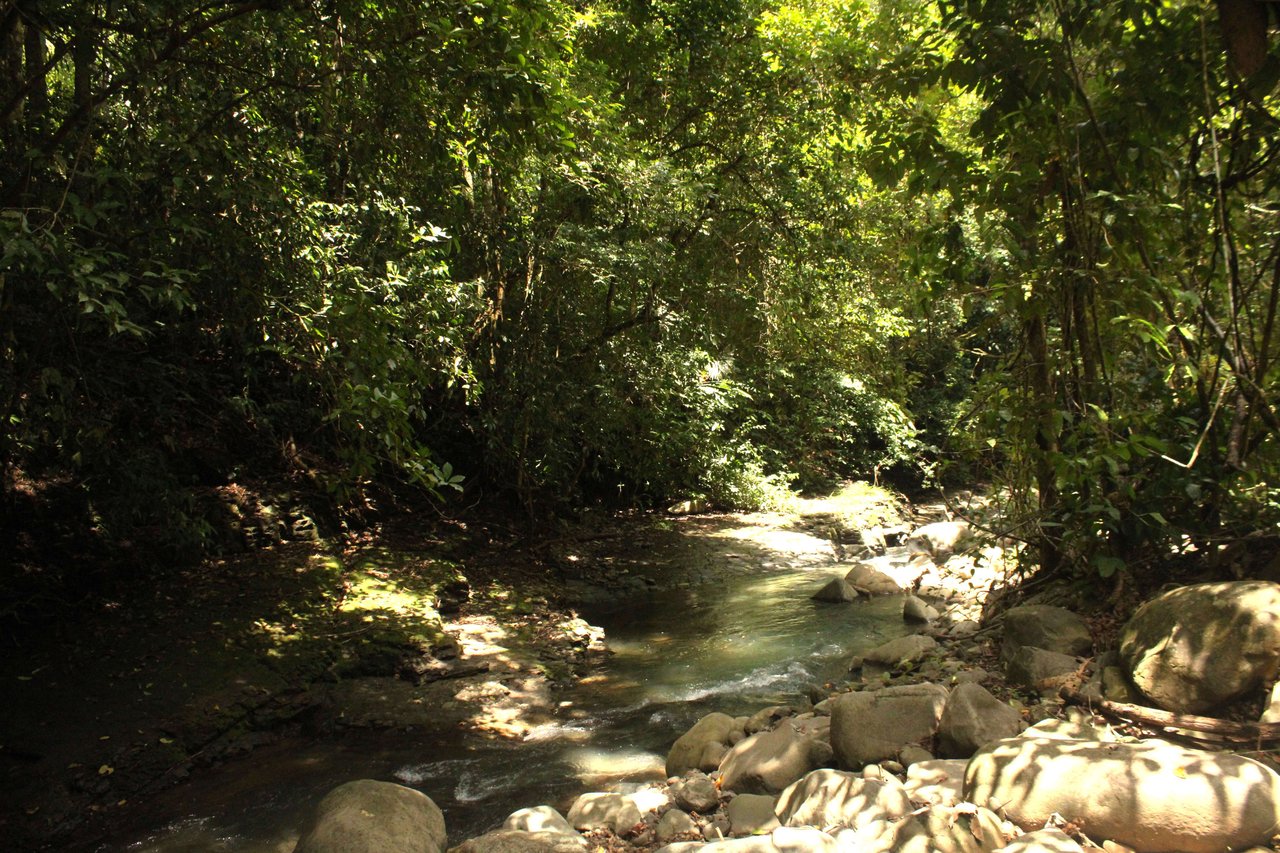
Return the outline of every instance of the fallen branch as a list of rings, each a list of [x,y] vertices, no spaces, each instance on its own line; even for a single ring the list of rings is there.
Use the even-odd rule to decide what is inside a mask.
[[[1259,744],[1265,742],[1280,741],[1280,723],[1237,722],[1206,716],[1175,713],[1139,705],[1090,698],[1075,690],[1064,688],[1060,694],[1065,701],[1074,704],[1084,706],[1122,720],[1166,728],[1174,728],[1216,735],[1229,740]]]

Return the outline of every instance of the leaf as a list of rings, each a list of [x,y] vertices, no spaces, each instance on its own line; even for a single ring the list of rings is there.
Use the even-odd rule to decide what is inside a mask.
[[[110,775],[114,772],[114,768],[106,764],[102,764],[98,769],[98,774],[101,776],[106,776]]]

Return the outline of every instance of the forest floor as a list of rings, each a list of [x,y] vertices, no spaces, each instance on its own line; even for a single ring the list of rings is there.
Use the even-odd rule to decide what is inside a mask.
[[[465,727],[495,736],[517,736],[536,722],[550,683],[588,675],[599,639],[576,614],[575,605],[594,599],[621,599],[654,583],[641,569],[655,553],[677,560],[689,583],[706,583],[752,549],[754,536],[761,551],[809,547],[822,540],[839,552],[864,527],[899,524],[907,516],[883,491],[854,486],[827,500],[808,500],[783,515],[630,516],[587,518],[553,536],[531,540],[491,526],[446,521],[424,527],[419,517],[401,517],[341,541],[287,543],[202,563],[125,588],[49,620],[33,613],[12,627],[0,665],[0,775],[8,792],[0,808],[0,849],[86,848],[130,825],[148,798],[195,773],[288,735],[318,733],[337,726]],[[380,684],[377,697],[360,695],[360,684]],[[508,687],[500,692],[484,689],[497,679]]]

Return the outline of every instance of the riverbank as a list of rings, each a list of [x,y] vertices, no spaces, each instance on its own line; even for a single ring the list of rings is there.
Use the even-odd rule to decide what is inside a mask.
[[[210,561],[104,601],[29,638],[0,664],[0,674],[13,699],[4,706],[0,760],[10,795],[0,813],[0,837],[13,849],[74,845],[90,850],[98,839],[134,834],[162,817],[153,806],[162,795],[275,746],[297,750],[342,733],[414,731],[416,737],[461,730],[478,739],[513,742],[561,717],[559,687],[589,678],[602,653],[601,636],[577,614],[651,600],[659,583],[676,589],[713,589],[722,577],[835,564],[853,551],[855,530],[902,525],[907,515],[882,492],[855,489],[834,500],[807,502],[790,515],[675,515],[586,520],[560,535],[529,542],[492,528],[439,525],[426,532],[408,518],[342,542],[287,542],[249,553]]]

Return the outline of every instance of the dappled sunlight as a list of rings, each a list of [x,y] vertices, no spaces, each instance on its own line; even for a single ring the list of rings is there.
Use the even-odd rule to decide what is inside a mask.
[[[617,749],[600,749],[584,748],[571,751],[567,756],[568,762],[578,781],[592,787],[619,779],[659,781],[665,779],[665,757],[651,752],[621,748]]]

